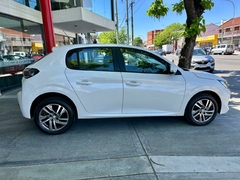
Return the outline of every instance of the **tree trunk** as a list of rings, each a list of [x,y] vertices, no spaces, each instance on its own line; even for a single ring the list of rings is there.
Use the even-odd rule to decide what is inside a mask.
[[[182,68],[190,69],[191,67],[191,62],[193,50],[196,42],[196,35],[193,36],[185,38],[185,41],[182,48],[179,59],[179,63],[178,66]],[[201,0],[184,0],[184,4],[187,15],[186,25],[189,29],[192,23],[193,24],[195,19],[199,17],[203,14],[204,10],[203,6],[199,3],[201,3]]]

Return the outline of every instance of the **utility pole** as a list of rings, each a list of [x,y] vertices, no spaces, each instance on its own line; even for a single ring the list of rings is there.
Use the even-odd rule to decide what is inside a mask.
[[[232,31],[231,44],[233,44],[234,28],[234,24],[235,10],[235,6],[232,0],[225,0],[228,1],[231,3],[232,3],[233,7],[233,12],[232,25]]]
[[[128,0],[126,0],[126,18],[127,32],[127,43],[129,46],[129,21],[128,8],[129,10],[128,4]]]
[[[131,1],[131,5],[130,3],[131,9],[131,22],[132,36],[132,45],[134,45],[134,26],[133,13],[133,4],[136,3],[132,0]]]
[[[119,44],[119,35],[118,22],[118,5],[117,0],[115,0],[116,14],[116,25],[115,23],[116,29],[116,36],[117,44]]]

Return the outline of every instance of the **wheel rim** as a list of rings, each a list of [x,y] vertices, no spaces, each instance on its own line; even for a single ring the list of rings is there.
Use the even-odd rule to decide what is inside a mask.
[[[49,131],[58,131],[62,129],[68,124],[69,120],[69,114],[68,112],[62,105],[58,104],[48,104],[41,109],[39,113],[39,122],[41,126]]]
[[[214,105],[213,101],[212,101],[208,99],[200,99],[202,100],[198,100],[193,106],[192,111],[192,116],[194,120],[200,123],[203,123],[209,121],[214,116],[216,109],[215,105]]]

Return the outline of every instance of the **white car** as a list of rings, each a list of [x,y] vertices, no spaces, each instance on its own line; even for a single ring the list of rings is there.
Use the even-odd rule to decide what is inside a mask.
[[[230,97],[230,93],[225,80],[215,75],[209,73],[190,70],[183,70],[165,58],[153,52],[136,47],[121,45],[112,45],[93,44],[89,45],[78,45],[62,46],[54,49],[54,51],[35,63],[28,66],[23,72],[22,89],[18,94],[18,100],[23,116],[27,118],[33,118],[37,126],[43,131],[49,134],[59,134],[68,130],[76,119],[100,118],[123,117],[162,116],[184,116],[189,123],[196,125],[205,125],[213,121],[218,113],[222,114],[228,111],[228,104]]]
[[[234,53],[235,47],[235,45],[233,44],[218,44],[220,45],[216,45],[211,51],[211,54],[220,54],[224,55],[226,54],[230,54],[230,55]]]

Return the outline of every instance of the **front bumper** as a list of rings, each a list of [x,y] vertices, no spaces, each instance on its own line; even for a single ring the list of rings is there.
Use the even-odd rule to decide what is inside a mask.
[[[215,69],[215,63],[213,62],[203,63],[199,62],[201,63],[196,62],[193,64],[191,64],[191,68],[195,70],[210,71]]]

